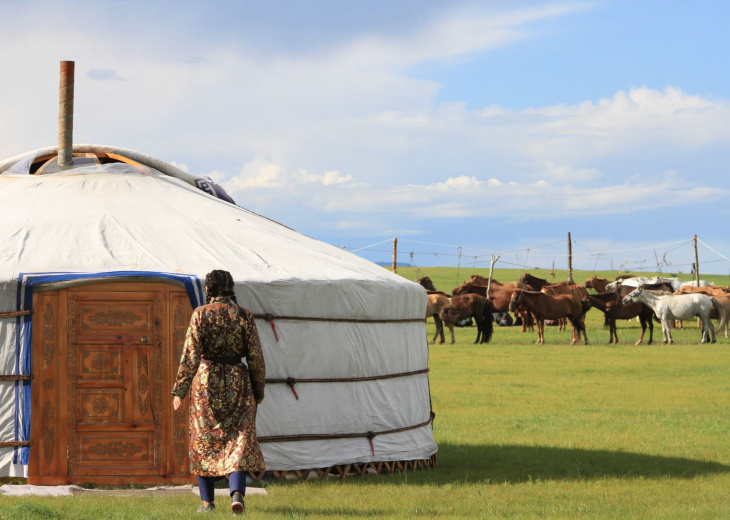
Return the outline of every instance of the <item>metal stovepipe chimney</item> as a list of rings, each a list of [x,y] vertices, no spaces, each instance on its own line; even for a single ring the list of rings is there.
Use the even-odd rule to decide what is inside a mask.
[[[72,147],[73,121],[74,81],[74,74],[75,62],[71,61],[61,61],[60,66],[59,112],[58,145],[58,165],[61,167],[71,165],[73,161]]]

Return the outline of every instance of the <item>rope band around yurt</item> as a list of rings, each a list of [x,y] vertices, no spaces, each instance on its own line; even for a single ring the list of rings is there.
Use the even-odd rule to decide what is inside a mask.
[[[5,448],[28,447],[32,445],[32,441],[11,441],[9,442],[0,442],[0,449]]]
[[[0,318],[12,318],[22,316],[26,316],[31,314],[31,310],[25,310],[21,311],[1,312],[0,313]]]
[[[422,322],[426,321],[422,318],[387,319],[369,319],[347,318],[331,318],[313,317],[291,316],[276,316],[268,313],[253,314],[254,318],[266,320],[270,323],[277,343],[279,340],[274,320],[308,321],[323,322],[350,323],[401,323]]]
[[[394,429],[375,432],[373,431],[358,433],[322,434],[306,434],[292,435],[270,436],[258,437],[258,443],[296,442],[300,441],[323,440],[341,439],[350,438],[367,438],[370,444],[372,454],[375,455],[373,439],[377,436],[382,435],[399,433],[416,429],[421,428],[433,423],[435,416],[435,412],[430,412],[429,419],[421,423],[415,425]]]
[[[299,399],[296,389],[294,388],[297,383],[334,383],[371,381],[411,376],[428,373],[430,369],[426,368],[420,370],[375,376],[371,376],[344,378],[295,378],[291,377],[285,378],[274,378],[265,380],[266,384],[275,383],[286,383],[291,389],[296,399]]]
[[[29,381],[33,379],[35,377],[32,375],[0,375],[0,382],[11,381]]]

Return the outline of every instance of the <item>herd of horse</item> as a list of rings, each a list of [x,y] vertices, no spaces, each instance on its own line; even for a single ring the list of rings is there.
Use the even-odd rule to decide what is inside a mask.
[[[697,287],[691,282],[683,282],[675,278],[651,278],[622,276],[612,281],[594,276],[588,278],[585,285],[568,282],[551,283],[527,273],[516,282],[503,283],[477,275],[453,290],[451,294],[438,291],[428,276],[415,280],[428,292],[426,319],[433,317],[437,329],[432,344],[440,337],[440,344],[445,342],[444,325],[451,331],[451,344],[455,343],[454,327],[467,318],[472,318],[477,327],[477,344],[490,342],[494,328],[494,314],[511,312],[521,321],[523,333],[534,325],[537,329],[537,344],[544,344],[544,328],[546,323],[555,323],[564,328],[568,321],[572,326],[571,344],[588,343],[585,321],[586,313],[592,308],[599,309],[605,315],[605,324],[609,330],[609,344],[618,344],[617,320],[637,318],[641,325],[641,334],[635,344],[642,344],[647,327],[649,331],[648,345],[653,342],[653,319],[661,321],[664,344],[672,344],[671,326],[681,326],[682,321],[697,317],[702,332],[701,343],[716,342],[715,330],[711,319],[718,319],[718,329],[723,329],[728,338],[728,315],[730,311],[730,294],[727,287],[715,287],[702,282]]]

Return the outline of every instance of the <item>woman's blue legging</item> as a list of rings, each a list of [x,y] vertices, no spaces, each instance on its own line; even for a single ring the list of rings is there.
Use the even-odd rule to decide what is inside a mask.
[[[197,476],[201,499],[206,502],[210,503],[214,502],[215,496],[215,477],[199,476]],[[229,481],[230,496],[236,491],[242,492],[240,493],[245,496],[247,472],[243,471],[232,472],[228,477]]]

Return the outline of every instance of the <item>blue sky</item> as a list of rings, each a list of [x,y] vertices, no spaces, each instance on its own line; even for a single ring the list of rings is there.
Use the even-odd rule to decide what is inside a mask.
[[[58,2],[0,2],[0,89],[0,158],[56,144],[58,62],[76,60],[75,142],[114,145],[144,152],[220,182],[239,204],[321,240],[352,250],[375,261],[389,261],[391,238],[398,237],[401,262],[417,265],[485,265],[491,254],[500,254],[501,267],[565,268],[568,232],[572,232],[575,269],[648,269],[688,273],[693,257],[691,237],[699,235],[701,271],[730,275],[726,168],[730,157],[730,38],[724,25],[730,17],[730,5],[721,2],[537,1],[357,1],[183,2],[122,0]]]

